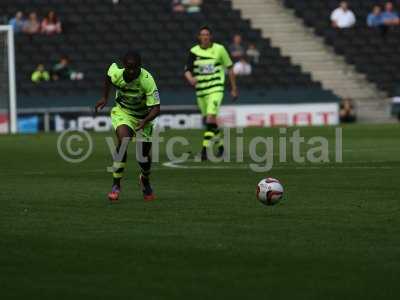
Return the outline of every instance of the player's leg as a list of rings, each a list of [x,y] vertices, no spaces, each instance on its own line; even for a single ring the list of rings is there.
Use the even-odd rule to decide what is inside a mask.
[[[215,138],[215,144],[217,148],[217,156],[219,157],[223,156],[224,152],[224,147],[223,134],[222,130],[218,127],[217,119],[219,114],[221,105],[223,101],[224,94],[222,92],[220,93],[216,93],[211,95],[211,101],[213,104],[209,107],[208,108],[208,115],[216,116],[215,117],[215,124],[216,126],[214,130],[215,135],[214,140]]]
[[[197,97],[197,104],[201,114],[203,118],[203,123],[205,126],[207,114],[207,102],[206,104],[207,97]]]
[[[127,159],[127,150],[126,146],[127,141],[131,140],[134,134],[132,129],[126,125],[121,125],[116,128],[116,132],[118,143],[116,151],[117,154],[114,159],[113,166],[113,181],[112,190],[108,196],[111,201],[117,201],[119,197],[119,194],[121,190],[121,180],[123,177]],[[119,152],[124,150],[124,153]]]
[[[116,152],[117,155],[114,156],[113,169],[113,180],[112,191],[108,194],[108,198],[112,201],[117,201],[121,190],[121,180],[123,176],[126,165],[127,157],[127,145],[126,143],[130,141],[134,135],[133,126],[130,116],[126,114],[118,107],[114,107],[111,112],[112,124],[115,130],[118,142]],[[119,152],[124,150],[124,153]]]
[[[223,142],[221,130],[218,127],[217,118],[219,111],[223,98],[223,93],[215,93],[207,96],[206,107],[206,130],[204,134],[203,143],[202,156],[202,160],[207,160],[207,150],[210,148],[211,140],[216,139],[216,144],[218,148],[218,152],[217,155],[222,156],[224,151],[224,147]]]
[[[152,165],[151,152],[152,143],[150,142],[141,142],[141,146],[140,147],[142,150],[142,161],[138,161],[140,168],[141,172],[139,177],[139,181],[143,195],[145,201],[150,201],[155,199],[155,195],[153,191],[153,189],[150,182],[151,166]]]
[[[121,125],[116,129],[117,139],[118,137],[117,153],[121,155],[121,159],[117,158],[114,162],[113,168],[114,170],[113,175],[114,185],[120,186],[120,182],[123,176],[124,170],[126,166],[127,156],[127,148],[121,150],[122,146],[126,147],[126,143],[131,140],[134,135],[133,131],[129,126],[125,125]],[[123,154],[119,152],[125,150]]]
[[[207,154],[206,149],[208,146],[209,141],[208,137],[206,140],[206,135],[208,135],[207,120],[207,103],[208,97],[206,96],[202,96],[204,97],[197,97],[197,103],[202,116],[203,125],[205,128],[206,129],[203,135],[202,149],[201,154],[201,159],[203,160],[207,160]]]
[[[138,158],[138,163],[140,167],[141,172],[139,178],[139,182],[142,190],[143,196],[145,201],[150,201],[156,199],[150,182],[150,178],[152,162],[151,152],[152,144],[151,140],[152,136],[153,128],[153,124],[147,124],[143,130],[140,134],[140,139],[139,137],[137,141],[138,145],[138,150],[141,151],[141,155]]]

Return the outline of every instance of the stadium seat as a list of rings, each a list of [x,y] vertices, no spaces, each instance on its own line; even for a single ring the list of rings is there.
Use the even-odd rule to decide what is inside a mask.
[[[333,46],[336,53],[344,55],[348,63],[354,64],[357,70],[366,74],[369,80],[376,83],[380,88],[392,95],[398,81],[396,70],[400,69],[400,60],[397,55],[400,49],[400,28],[391,28],[386,31],[376,28],[367,28],[366,23],[367,16],[374,4],[382,4],[386,2],[382,0],[354,0],[350,1],[350,7],[357,16],[357,23],[355,27],[350,29],[340,30],[331,28],[329,18],[330,14],[338,5],[338,1],[332,1],[310,0],[305,1],[293,0],[284,0],[284,4],[289,8],[294,9],[296,15],[302,18],[307,26],[314,27],[316,33],[324,37],[326,43]],[[400,9],[399,5],[396,9]],[[387,66],[382,68],[379,66]]]
[[[187,51],[195,42],[195,36],[199,27],[205,24],[212,25],[217,40],[227,45],[235,33],[241,33],[246,41],[256,43],[261,53],[261,61],[254,69],[254,75],[247,78],[240,78],[239,83],[246,88],[263,89],[267,88],[296,86],[321,88],[321,84],[313,82],[309,74],[303,74],[300,68],[292,65],[290,60],[282,56],[279,49],[272,47],[268,39],[263,39],[259,30],[251,29],[250,22],[242,18],[240,11],[233,9],[231,1],[211,0],[204,1],[201,14],[176,14],[172,12],[169,0],[151,1],[146,0],[122,1],[114,6],[111,0],[37,0],[34,5],[28,0],[5,0],[0,2],[0,11],[5,11],[10,19],[18,9],[26,12],[35,9],[42,18],[51,8],[55,9],[63,24],[64,33],[58,36],[39,36],[30,37],[22,34],[16,35],[16,52],[18,77],[21,81],[19,85],[19,95],[47,95],[54,96],[74,93],[79,94],[94,92],[102,84],[105,70],[111,62],[119,59],[128,48],[134,48],[142,51],[144,64],[155,76],[162,91],[188,87],[183,80],[183,67],[186,63]],[[57,82],[53,85],[46,85],[47,89],[34,87],[30,82],[30,74],[38,63],[44,63],[48,69],[58,61],[61,55],[69,56],[72,67],[86,74],[83,82]],[[327,6],[317,1],[287,1],[286,2],[296,8],[306,8],[308,2],[313,3],[308,19]],[[353,42],[359,48],[364,41],[360,38]],[[396,40],[390,38],[390,45],[396,45]],[[332,40],[337,33],[331,30]]]

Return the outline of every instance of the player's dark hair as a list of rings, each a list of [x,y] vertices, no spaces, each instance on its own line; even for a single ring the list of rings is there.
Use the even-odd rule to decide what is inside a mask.
[[[129,60],[134,60],[137,67],[140,67],[141,65],[141,55],[136,51],[129,51],[124,55],[123,60],[124,63],[128,61]]]
[[[207,30],[211,35],[212,33],[212,31],[210,27],[206,25],[205,25],[201,27],[200,26],[199,33],[203,30]]]

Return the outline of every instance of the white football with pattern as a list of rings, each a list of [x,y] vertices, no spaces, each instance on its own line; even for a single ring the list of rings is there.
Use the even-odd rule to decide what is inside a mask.
[[[269,177],[262,180],[258,183],[256,192],[257,198],[262,204],[268,205],[272,205],[276,204],[282,199],[284,190],[282,185],[278,179],[272,178]]]

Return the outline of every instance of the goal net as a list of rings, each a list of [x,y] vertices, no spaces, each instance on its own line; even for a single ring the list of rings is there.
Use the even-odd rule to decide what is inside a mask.
[[[16,94],[15,64],[14,43],[14,36],[11,26],[0,25],[0,134],[5,133],[17,133]]]

